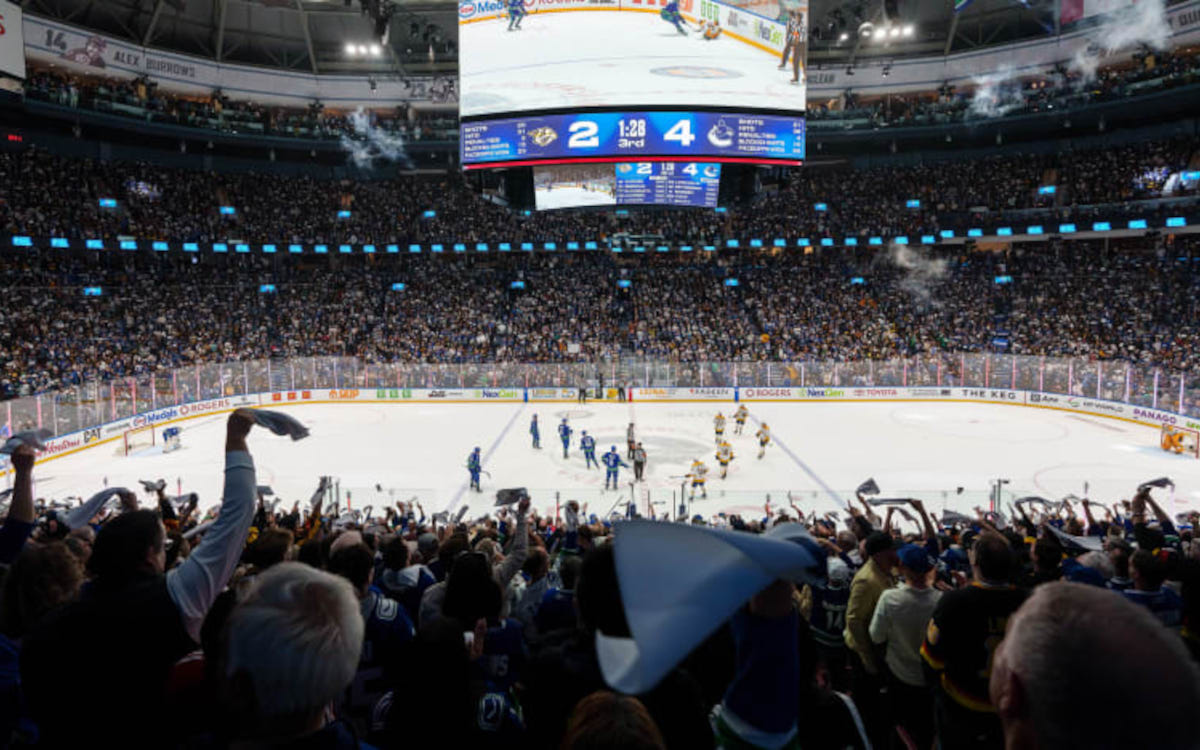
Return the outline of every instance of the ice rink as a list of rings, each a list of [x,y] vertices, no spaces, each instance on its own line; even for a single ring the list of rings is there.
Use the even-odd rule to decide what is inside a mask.
[[[651,106],[766,108],[799,111],[805,108],[804,86],[790,84],[791,69],[777,70],[777,56],[726,36],[709,42],[692,30],[684,37],[656,14],[636,12],[579,11],[529,14],[518,31],[507,32],[507,19],[499,18],[460,24],[460,116],[555,108],[601,106],[629,108]]]
[[[910,403],[749,403],[752,415],[744,436],[732,436],[732,418],[728,430],[736,455],[728,479],[721,481],[713,456],[713,416],[719,408],[729,417],[736,406],[731,403],[603,403],[586,405],[544,402],[493,404],[313,404],[284,407],[312,429],[309,438],[296,443],[255,428],[249,440],[261,484],[270,485],[285,502],[307,502],[321,475],[331,475],[356,509],[419,497],[428,514],[469,504],[471,514],[485,512],[499,488],[526,486],[540,512],[553,511],[555,496],[589,502],[589,512],[603,515],[634,497],[644,514],[649,501],[663,514],[678,497],[681,478],[694,458],[704,459],[711,469],[707,500],[696,499],[688,511],[707,515],[728,511],[759,516],[767,492],[777,504],[790,492],[804,510],[832,511],[865,478],[874,477],[885,495],[922,497],[935,513],[947,508],[966,512],[986,502],[990,481],[1003,477],[1012,496],[1035,494],[1056,500],[1068,494],[1082,495],[1086,481],[1092,498],[1110,503],[1131,496],[1138,483],[1165,475],[1179,485],[1174,512],[1200,508],[1200,460],[1161,452],[1155,428],[1046,409],[984,404]],[[170,491],[200,492],[202,508],[219,502],[225,415],[183,422],[183,449],[163,455],[156,446],[131,457],[114,457],[114,442],[38,464],[35,474],[38,497],[87,496],[108,484],[138,489],[137,479],[166,478]],[[631,492],[632,471],[621,469],[622,490],[603,492],[603,472],[586,468],[577,442],[583,429],[596,437],[599,455],[615,444],[624,458],[624,434],[632,420],[648,454],[647,481]],[[485,471],[482,495],[467,491],[466,457],[474,446],[482,447]],[[771,426],[775,441],[760,461],[752,433],[761,419]],[[554,428],[565,414],[576,432],[565,460]],[[535,412],[542,426],[542,450],[530,448],[529,422]]]
[[[539,210],[575,207],[580,206],[601,206],[616,205],[615,195],[603,191],[587,190],[581,187],[558,187],[551,190],[535,189],[535,204]]]

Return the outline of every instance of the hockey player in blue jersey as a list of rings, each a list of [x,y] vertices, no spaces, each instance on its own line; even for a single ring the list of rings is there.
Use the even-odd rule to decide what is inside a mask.
[[[540,449],[540,433],[538,420],[538,416],[534,413],[531,423],[529,431],[532,437],[532,447],[536,449]]]
[[[467,460],[467,468],[470,474],[470,488],[478,492],[482,491],[480,485],[481,466],[480,447],[475,447],[473,451],[469,456]]]
[[[680,34],[687,35],[687,31],[684,27],[684,20],[679,10],[679,5],[678,0],[670,0],[666,6],[659,12],[662,19],[672,23]]]
[[[586,468],[591,468],[593,463],[598,470],[600,465],[595,456],[595,441],[594,437],[588,435],[586,431],[581,432],[581,441],[580,446],[584,454],[586,464]]]
[[[509,18],[509,25],[507,31],[520,30],[520,24],[527,12],[525,8],[524,0],[507,0],[507,10]]]
[[[563,459],[568,458],[568,452],[570,439],[573,431],[569,426],[566,418],[564,418],[558,428],[558,432],[563,446]]]
[[[629,467],[621,458],[615,445],[603,457],[603,462],[606,467],[606,476],[605,489],[608,490],[610,481],[612,485],[612,489],[618,489],[618,467]]]

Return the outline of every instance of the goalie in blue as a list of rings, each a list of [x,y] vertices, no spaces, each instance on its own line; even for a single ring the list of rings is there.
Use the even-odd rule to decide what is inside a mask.
[[[687,35],[684,20],[680,12],[678,0],[671,0],[660,12],[661,19],[672,23],[680,34]]]
[[[526,13],[524,0],[507,0],[507,10],[509,18],[509,25],[507,31],[520,30],[520,25]]]

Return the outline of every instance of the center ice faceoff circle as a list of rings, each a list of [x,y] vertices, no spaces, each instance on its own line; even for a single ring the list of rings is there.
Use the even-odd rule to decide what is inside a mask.
[[[713,80],[720,79],[731,79],[743,77],[741,73],[728,69],[709,66],[698,66],[678,65],[673,66],[653,68],[649,71],[653,74],[670,77]]]

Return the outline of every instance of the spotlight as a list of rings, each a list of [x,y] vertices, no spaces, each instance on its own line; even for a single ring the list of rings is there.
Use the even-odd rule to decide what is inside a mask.
[[[379,56],[381,53],[381,47],[377,44],[372,44],[369,49],[371,56]]]
[[[842,32],[837,39],[839,43],[847,41],[849,37],[848,33]]]
[[[356,45],[348,43],[345,47],[345,53],[348,55],[353,56],[357,50]]]
[[[874,25],[868,21],[862,23],[858,28],[858,33],[861,38],[870,38],[875,31]]]
[[[903,36],[907,37],[911,37],[915,34],[915,29],[912,24],[908,24],[903,27]]]
[[[898,27],[891,27],[889,31],[889,36],[893,38],[899,37],[901,33],[901,29]]]

